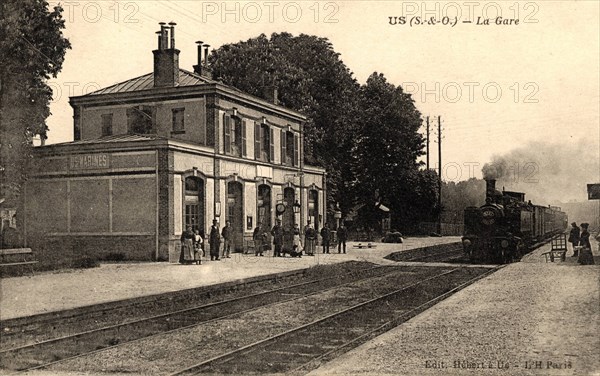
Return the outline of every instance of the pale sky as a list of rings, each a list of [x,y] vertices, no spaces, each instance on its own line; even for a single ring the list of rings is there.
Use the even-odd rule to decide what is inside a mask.
[[[89,1],[65,2],[66,34],[72,44],[61,73],[52,83],[56,98],[51,106],[49,144],[73,140],[72,110],[68,104],[68,95],[79,95],[151,72],[159,21],[176,21],[176,47],[181,50],[179,67],[190,70],[196,62],[196,39],[215,47],[275,32],[304,33],[328,38],[360,84],[374,71],[384,73],[390,82],[412,92],[418,109],[436,125],[438,115],[442,115],[443,135],[443,165],[451,163],[462,167],[460,181],[470,177],[469,164],[476,177],[481,177],[481,167],[493,157],[538,141],[554,144],[578,143],[600,160],[599,37],[599,1],[498,1],[494,2],[374,1],[258,1],[254,2],[216,1]],[[416,16],[450,21],[454,22],[458,10],[461,14],[456,25],[416,25]],[[519,18],[519,25],[494,25],[496,11],[505,19]],[[431,165],[437,165],[437,144],[431,143]],[[487,14],[492,25],[476,25],[478,17],[485,20]],[[600,180],[600,171],[590,170],[590,180]],[[407,15],[407,23],[401,26],[399,16]],[[396,25],[390,25],[389,17],[398,17]],[[456,180],[456,172],[448,178]]]

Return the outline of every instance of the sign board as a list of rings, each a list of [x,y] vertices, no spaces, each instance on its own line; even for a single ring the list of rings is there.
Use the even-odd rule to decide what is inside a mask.
[[[588,200],[600,200],[600,183],[596,183],[598,184],[587,184],[588,198]]]
[[[109,168],[109,154],[79,154],[77,155],[72,155],[70,158],[70,169],[73,170],[100,169],[104,169]]]

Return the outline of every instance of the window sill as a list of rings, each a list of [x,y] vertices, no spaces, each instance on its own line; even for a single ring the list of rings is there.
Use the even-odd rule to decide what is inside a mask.
[[[171,135],[185,134],[185,130],[175,130],[177,131],[173,130],[175,131],[171,131]]]

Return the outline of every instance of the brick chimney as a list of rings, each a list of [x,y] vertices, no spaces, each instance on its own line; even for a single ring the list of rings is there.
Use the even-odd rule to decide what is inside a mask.
[[[201,41],[196,41],[197,47],[197,64],[193,66],[194,72],[197,74],[207,78],[212,79],[212,73],[208,67],[208,53],[210,45],[209,44],[205,44]],[[202,56],[202,49],[204,46],[204,62]]]
[[[154,87],[172,87],[178,85],[179,81],[179,50],[175,49],[175,40],[174,33],[176,23],[170,21],[169,26],[166,26],[164,22],[160,23],[161,30],[157,32],[158,36],[158,49],[153,51],[154,59]]]

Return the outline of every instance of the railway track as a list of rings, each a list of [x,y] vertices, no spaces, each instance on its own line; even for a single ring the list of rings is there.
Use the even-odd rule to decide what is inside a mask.
[[[0,351],[0,368],[18,371],[42,368],[63,361],[151,336],[167,333],[203,323],[207,323],[262,307],[296,299],[359,281],[381,277],[398,269],[390,266],[378,266],[363,270],[358,270],[337,276],[318,279],[238,297],[178,310],[135,320],[62,336],[27,345]],[[222,312],[232,312],[227,315]]]
[[[457,291],[495,271],[497,267],[489,269],[482,273],[473,273],[473,269],[455,268],[415,282],[378,297],[369,300],[277,335],[253,343],[240,348],[173,372],[172,375],[223,374],[268,374],[272,373],[303,374],[317,367],[321,363],[374,337],[411,318]]]
[[[229,282],[220,284],[112,302],[103,303],[61,311],[0,321],[0,330],[2,337],[0,344],[0,353],[4,350],[28,345],[81,332],[85,332],[160,314],[182,309],[272,290],[277,286],[282,287],[323,278],[322,275],[334,275],[352,273],[371,268],[374,264],[350,261],[337,266],[329,265],[315,267],[307,269],[254,277],[245,280]]]

